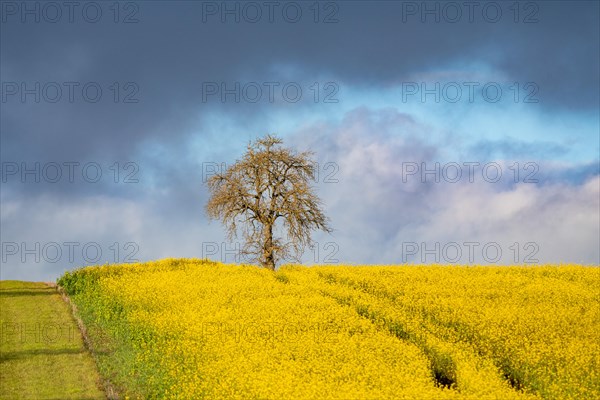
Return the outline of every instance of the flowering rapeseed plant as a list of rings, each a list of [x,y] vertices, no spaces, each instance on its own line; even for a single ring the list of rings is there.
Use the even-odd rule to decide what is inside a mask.
[[[575,266],[511,267],[383,266],[314,267],[284,266],[277,273],[249,265],[229,265],[203,260],[168,260],[150,263],[89,267],[66,274],[59,281],[75,302],[89,331],[102,371],[124,394],[134,398],[196,399],[201,398],[322,398],[359,399],[600,398],[600,300],[598,296],[599,268]]]

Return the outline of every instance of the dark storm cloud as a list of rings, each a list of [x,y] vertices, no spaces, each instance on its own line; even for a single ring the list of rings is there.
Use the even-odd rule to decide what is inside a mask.
[[[223,24],[217,15],[205,16],[202,2],[154,2],[138,2],[137,24],[114,24],[108,6],[103,7],[104,18],[96,24],[88,23],[76,14],[75,22],[46,23],[19,22],[18,16],[8,15],[2,26],[2,82],[60,82],[97,82],[103,89],[103,99],[97,103],[86,102],[77,89],[74,103],[19,103],[12,97],[2,105],[3,157],[19,159],[29,156],[37,159],[99,157],[108,152],[118,158],[126,158],[141,141],[154,137],[177,141],[192,119],[196,120],[217,107],[250,117],[270,104],[202,102],[202,82],[309,80],[321,76],[357,85],[385,86],[405,79],[413,73],[472,62],[487,63],[509,74],[512,80],[538,83],[545,107],[593,108],[598,106],[598,4],[594,2],[539,2],[532,23],[522,23],[532,10],[520,9],[519,23],[514,23],[514,12],[504,3],[499,3],[503,17],[493,24],[481,11],[485,3],[474,9],[473,22],[469,22],[466,8],[461,7],[462,16],[458,23],[450,23],[441,3],[432,2],[439,7],[440,23],[435,22],[435,15],[425,15],[426,23],[421,22],[421,2],[340,2],[335,24],[314,23],[310,8],[303,3],[303,18],[297,23],[289,23],[276,11],[273,24],[265,17],[257,23],[235,22],[232,16]],[[120,103],[113,103],[110,86],[115,82],[136,84],[121,92]],[[122,103],[123,95],[134,93],[139,103]],[[295,68],[290,76],[284,76],[276,66]]]

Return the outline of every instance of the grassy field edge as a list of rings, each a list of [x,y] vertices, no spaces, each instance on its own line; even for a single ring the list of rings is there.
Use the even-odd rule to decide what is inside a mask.
[[[88,334],[87,328],[80,315],[76,304],[72,301],[63,287],[57,284],[53,283],[62,299],[68,306],[71,314],[77,325],[86,349],[93,358],[100,377],[101,384],[104,390],[107,400],[117,400],[121,399],[119,391],[101,371],[98,356],[94,350],[94,346]]]
[[[106,399],[106,395],[102,388],[102,380],[92,355],[86,347],[80,331],[68,305],[63,301],[55,283],[1,280],[0,285],[0,366],[2,378],[0,385],[0,399],[79,400]]]

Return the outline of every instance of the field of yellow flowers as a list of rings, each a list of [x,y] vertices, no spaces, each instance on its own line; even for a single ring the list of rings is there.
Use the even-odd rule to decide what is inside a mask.
[[[124,398],[214,399],[219,398],[284,399],[324,398],[369,399],[600,399],[600,268],[579,266],[499,267],[434,266],[284,266],[274,273],[254,266],[222,264],[206,260],[170,259],[149,263],[88,267],[64,274],[58,282],[69,295],[85,325],[101,373]]]

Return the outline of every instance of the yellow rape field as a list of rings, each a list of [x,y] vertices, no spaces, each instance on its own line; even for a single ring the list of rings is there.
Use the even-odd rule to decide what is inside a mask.
[[[253,266],[222,264],[206,260],[170,259],[157,262],[88,267],[64,274],[58,282],[69,295],[85,325],[102,374],[124,398],[212,399],[216,398],[289,399],[600,399],[600,268],[579,266],[501,267],[414,266],[284,266],[276,273]]]

